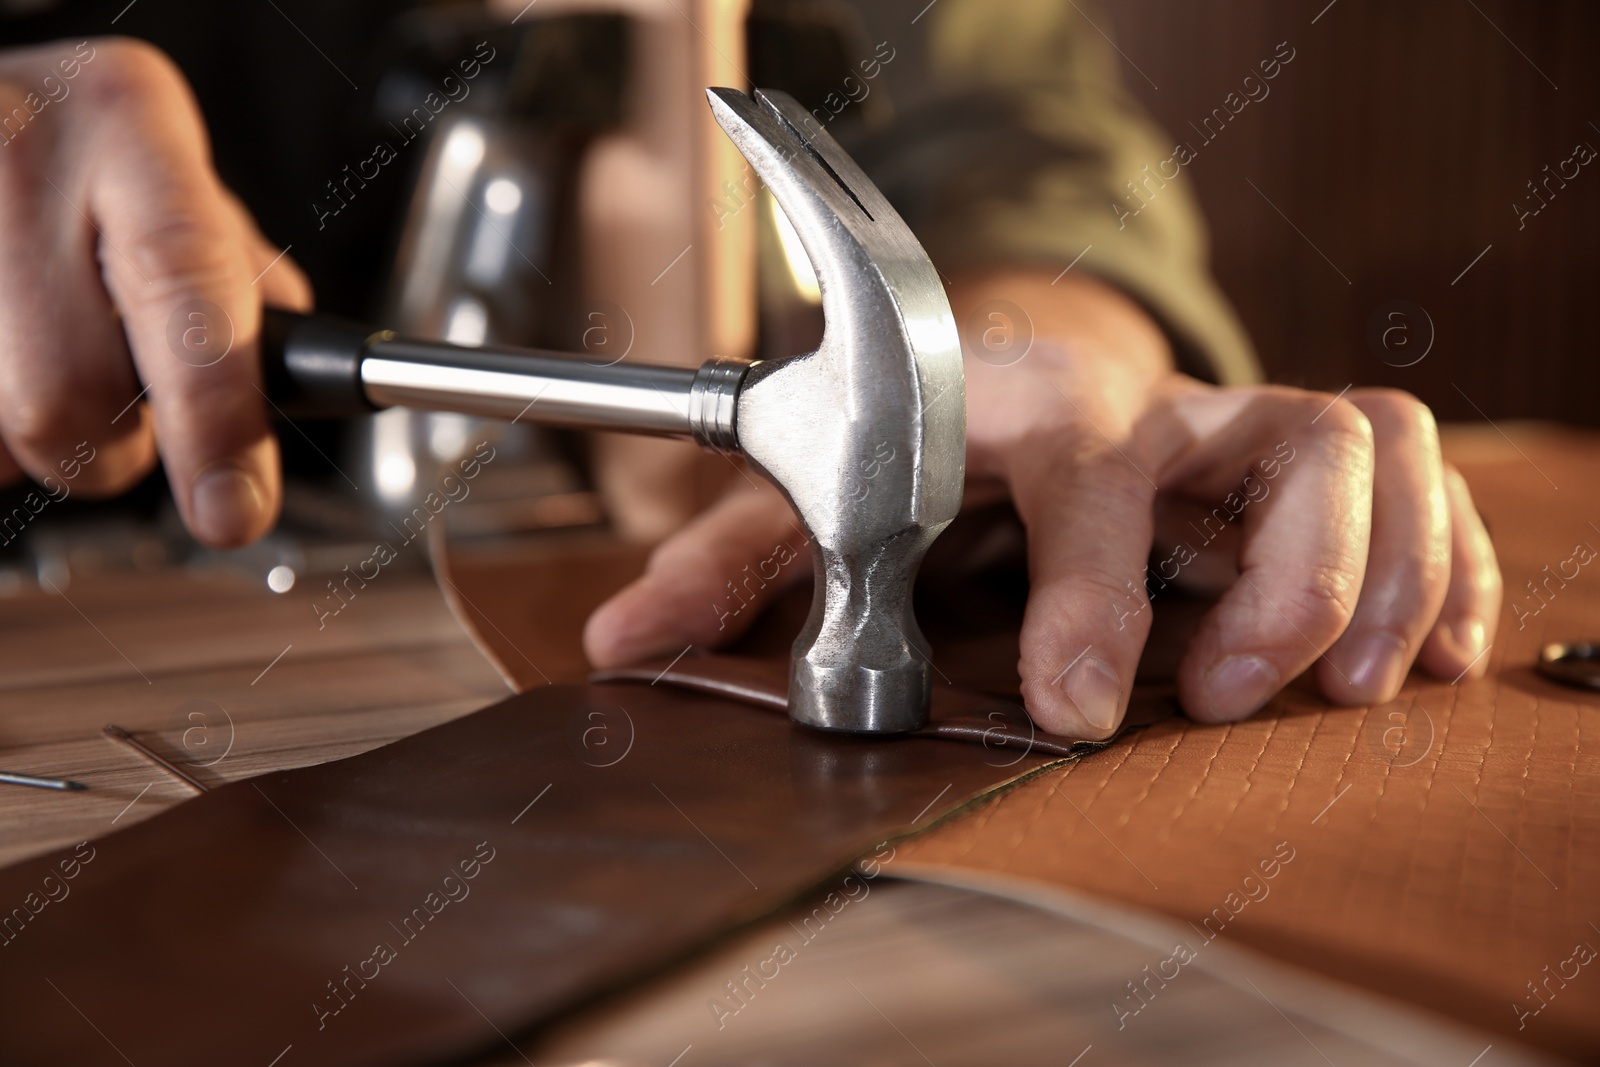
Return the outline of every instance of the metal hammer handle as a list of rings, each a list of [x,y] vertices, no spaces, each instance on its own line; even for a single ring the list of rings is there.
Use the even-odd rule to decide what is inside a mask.
[[[469,348],[441,342],[399,338],[390,332],[332,317],[266,309],[261,334],[261,355],[267,396],[285,414],[340,416],[398,406],[576,428],[689,438],[719,451],[737,451],[736,400],[750,364],[712,359],[697,369],[641,364],[599,365],[572,354],[506,347]]]

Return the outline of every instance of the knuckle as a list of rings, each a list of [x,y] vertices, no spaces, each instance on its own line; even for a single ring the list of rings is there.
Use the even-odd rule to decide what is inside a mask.
[[[1087,510],[1102,521],[1107,516],[1115,517],[1130,538],[1148,537],[1153,520],[1154,490],[1120,458],[1104,467],[1075,472],[1071,500],[1089,504]]]
[[[1468,559],[1458,564],[1471,568],[1468,577],[1469,587],[1481,602],[1487,604],[1497,604],[1504,594],[1504,579],[1498,562],[1491,552],[1488,558],[1479,560]]]
[[[1325,428],[1324,432],[1335,434],[1346,434],[1370,442],[1372,438],[1372,423],[1364,411],[1347,397],[1336,397],[1318,393],[1314,399],[1322,405],[1319,409],[1321,413],[1317,426]]]
[[[1446,543],[1442,551],[1425,551],[1414,566],[1408,568],[1405,581],[1406,603],[1439,605],[1444,599],[1449,589],[1451,566],[1451,556]]]
[[[1105,572],[1096,571],[1074,575],[1071,580],[1073,599],[1085,605],[1107,603],[1132,614],[1142,614],[1150,603],[1142,573],[1125,576],[1120,576]]]
[[[64,431],[72,421],[73,391],[69,383],[58,381],[36,385],[24,393],[11,396],[5,406],[3,417],[4,434],[8,447],[19,456],[39,462],[51,458],[64,438]]]
[[[646,564],[646,573],[680,583],[721,587],[722,581],[718,555],[703,538],[676,536],[668,538],[652,550]],[[726,578],[734,576],[730,572]]]
[[[1370,388],[1357,391],[1349,396],[1373,422],[1423,440],[1437,439],[1437,423],[1431,409],[1416,396],[1406,391],[1393,388]]]
[[[1470,593],[1484,603],[1498,603],[1504,592],[1504,580],[1493,543],[1481,525],[1466,479],[1455,466],[1447,462],[1444,466],[1444,475],[1452,501],[1451,520],[1455,527],[1452,538],[1453,548],[1450,564],[1452,571]]]
[[[126,37],[109,37],[94,40],[95,60],[84,67],[85,89],[98,103],[114,106],[142,105],[166,98],[175,91],[186,91],[185,79],[176,64],[160,49],[142,40]]]
[[[1487,565],[1479,568],[1474,580],[1477,595],[1483,603],[1497,606],[1503,597],[1504,591],[1503,579],[1499,567],[1492,565]]]
[[[1058,687],[1053,680],[1062,668],[1059,663],[1053,667],[1042,659],[1023,654],[1019,659],[1017,666],[1021,694],[1025,703],[1029,708],[1047,705],[1052,694]]]
[[[198,293],[215,293],[242,286],[246,280],[233,234],[224,227],[194,214],[178,214],[146,223],[130,240],[129,253],[151,283],[136,290],[143,302],[160,304],[180,301]]]
[[[1345,398],[1329,398],[1323,401],[1326,406],[1313,427],[1323,448],[1332,453],[1335,460],[1369,458],[1374,450],[1374,432],[1371,420],[1357,405]]]
[[[111,420],[135,398],[131,376],[106,372],[105,365],[76,357],[70,349],[32,360],[10,360],[0,387],[0,431],[13,452],[36,467],[51,467],[59,461],[71,459],[81,443],[97,447],[138,425],[135,415],[114,426]]]
[[[1469,483],[1457,467],[1453,464],[1447,461],[1443,465],[1443,476],[1446,483],[1448,493],[1459,506],[1467,511],[1468,515],[1461,516],[1465,518],[1476,512]]]
[[[1017,663],[1017,671],[1025,692],[1031,687],[1049,687],[1073,657],[1073,653],[1061,653],[1065,642],[1048,640],[1030,640],[1025,636],[1021,646]]]
[[[1016,502],[1025,523],[1035,527],[1047,516],[1059,516],[1059,503],[1065,500],[1093,500],[1095,515],[1114,515],[1130,522],[1137,521],[1148,525],[1156,491],[1146,472],[1147,466],[1134,448],[1114,448],[1103,439],[1065,433],[1046,448],[1027,451],[1021,465],[1012,468],[1013,482],[1029,487]]]
[[[1080,462],[1104,461],[1108,456],[1115,457],[1117,447],[1130,454],[1137,443],[1126,425],[1126,416],[1112,405],[1107,398],[1086,395],[1078,397],[1073,408],[1060,423],[1044,431],[1052,436],[1056,443],[1053,450]]]
[[[1435,551],[1419,547],[1406,555],[1395,569],[1380,580],[1386,595],[1375,599],[1376,617],[1385,618],[1399,632],[1404,633],[1426,628],[1441,607],[1449,592],[1451,573],[1451,559],[1448,551]]]
[[[1341,563],[1322,563],[1313,566],[1303,582],[1298,585],[1285,608],[1288,615],[1312,642],[1320,646],[1330,642],[1344,632],[1354,615],[1362,581],[1351,566]]]
[[[1402,411],[1413,406],[1422,406],[1420,401],[1412,394],[1404,390],[1392,387],[1377,386],[1354,389],[1347,393],[1346,397],[1364,409],[1371,408],[1386,410]]]

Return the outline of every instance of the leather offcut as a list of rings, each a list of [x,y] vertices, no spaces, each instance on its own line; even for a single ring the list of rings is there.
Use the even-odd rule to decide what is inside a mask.
[[[926,737],[869,738],[821,733],[733,700],[656,683],[544,687],[358,757],[229,784],[85,848],[43,856],[0,872],[0,902],[26,910],[46,887],[68,885],[67,894],[6,932],[0,988],[9,1023],[0,1034],[0,1058],[39,1065],[268,1063],[291,1045],[295,1064],[414,1064],[472,1053],[581,1001],[670,963],[718,935],[770,912],[837,874],[880,843],[924,827],[1065,759],[1040,747],[937,743]],[[987,724],[991,701],[977,697],[965,714]],[[61,865],[77,856],[76,876],[64,882]]]

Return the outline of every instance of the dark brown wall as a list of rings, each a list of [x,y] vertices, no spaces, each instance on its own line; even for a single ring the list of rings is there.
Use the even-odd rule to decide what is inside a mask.
[[[1515,416],[1600,424],[1600,357],[1591,323],[1600,288],[1600,158],[1582,168],[1521,231],[1511,204],[1532,202],[1526,183],[1569,158],[1580,141],[1600,149],[1600,79],[1594,56],[1600,41],[1600,5],[1581,0],[1335,0],[1229,0],[1182,4],[1167,0],[1106,0],[1128,84],[1166,128],[1200,148],[1190,174],[1212,225],[1215,267],[1275,380],[1337,391],[1349,383],[1394,385],[1414,391],[1448,419]],[[1436,339],[1426,359],[1405,369],[1386,366],[1367,343],[1369,317],[1395,298],[1420,304],[1435,325]],[[1190,129],[1284,40],[1297,51],[1262,101],[1247,105],[1209,145]],[[1415,323],[1410,337],[1420,344],[1427,326]],[[1490,244],[1491,248],[1458,282],[1451,283]]]

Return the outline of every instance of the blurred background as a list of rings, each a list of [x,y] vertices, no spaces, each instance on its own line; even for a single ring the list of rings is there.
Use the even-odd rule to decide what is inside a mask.
[[[1334,391],[1351,384],[1401,387],[1419,395],[1444,420],[1539,418],[1591,425],[1599,423],[1600,353],[1590,317],[1600,282],[1600,158],[1565,183],[1551,180],[1547,208],[1522,220],[1513,207],[1539,208],[1528,185],[1554,175],[1581,142],[1600,150],[1600,77],[1592,58],[1600,33],[1600,5],[1577,0],[1413,0],[1404,4],[1372,0],[1218,0],[1198,5],[1159,0],[1102,0],[1127,85],[1168,132],[1200,144],[1192,129],[1281,41],[1297,50],[1262,102],[1250,104],[1187,166],[1213,233],[1215,271],[1243,319],[1272,380]],[[1374,313],[1401,299],[1425,310],[1436,335],[1429,355],[1409,367],[1392,367],[1418,355],[1426,326],[1407,314],[1410,344],[1379,358],[1367,336]]]
[[[735,23],[745,0],[618,0],[614,5],[413,0],[275,0],[270,4],[219,5],[206,0],[0,0],[0,45],[125,33],[156,42],[194,83],[212,133],[218,171],[313,278],[321,309],[468,344],[537,344],[612,362],[632,351],[646,359],[785,354],[811,347],[818,318],[771,207],[754,188],[721,181],[731,151],[696,98],[656,90],[656,85],[737,83],[740,41],[709,39],[694,26]],[[1586,312],[1600,281],[1600,96],[1592,50],[1600,37],[1600,5],[1582,0],[1211,0],[1060,0],[1114,41],[1124,83],[1172,139],[1200,147],[1177,180],[1197,192],[1212,233],[1212,265],[1273,381],[1331,391],[1381,384],[1415,392],[1445,421],[1543,419],[1595,426],[1600,362]],[[454,453],[491,433],[506,457],[449,518],[452,531],[486,537],[607,524],[640,541],[662,536],[687,514],[620,515],[614,504],[642,486],[702,482],[672,498],[692,504],[713,498],[722,483],[656,443],[480,426],[459,418],[390,411],[375,419],[282,428],[289,487],[279,533],[242,553],[205,553],[182,531],[160,472],[115,504],[66,499],[0,547],[0,594],[110,566],[220,565],[280,591],[338,567],[413,506]],[[750,76],[820,100],[868,47],[845,40],[834,0],[765,0],[760,9],[783,33],[748,32]],[[471,54],[490,55],[464,97],[414,140],[399,126]],[[600,153],[612,167],[600,219],[576,194],[579,161]],[[1293,50],[1293,60],[1237,115],[1223,109],[1261,60]],[[760,329],[727,309],[757,303],[739,241],[758,248]],[[394,141],[399,158],[370,177],[375,142]],[[14,514],[26,486],[0,491],[0,516]],[[597,483],[595,469],[629,472],[635,485]],[[599,449],[624,462],[594,463]]]

